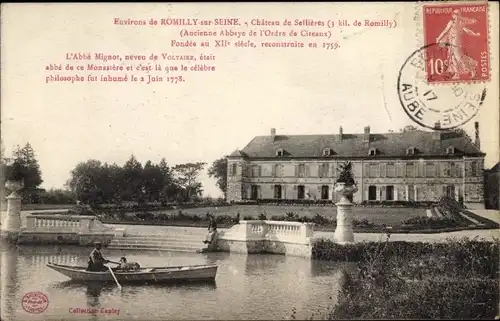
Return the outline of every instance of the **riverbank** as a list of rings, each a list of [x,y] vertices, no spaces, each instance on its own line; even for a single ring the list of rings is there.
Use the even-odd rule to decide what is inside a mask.
[[[354,233],[380,233],[403,234],[432,234],[452,232],[458,231],[495,229],[495,227],[486,228],[481,226],[472,226],[456,227],[426,228],[413,228],[409,227],[405,228],[397,227],[382,228],[378,227],[374,227],[370,228],[366,227],[353,227]],[[169,221],[165,222],[137,221],[121,221],[117,220],[101,219],[101,223],[112,225],[118,225],[149,226],[162,226],[183,227],[206,228],[208,227],[208,222],[203,222]],[[331,232],[335,231],[336,225],[318,225],[313,227],[315,231],[324,232]],[[228,229],[237,223],[218,223],[218,228]]]
[[[499,284],[498,280],[499,270],[499,242],[465,238],[460,240],[437,243],[394,241],[362,243],[347,245],[340,245],[328,240],[316,241],[313,251],[313,258],[328,261],[353,261],[358,263],[355,269],[344,272],[342,289],[339,294],[339,302],[333,307],[329,316],[329,320],[350,319],[492,319],[498,315]]]

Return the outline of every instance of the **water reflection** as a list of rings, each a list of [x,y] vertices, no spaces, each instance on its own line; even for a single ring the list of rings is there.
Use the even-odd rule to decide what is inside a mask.
[[[92,320],[117,319],[116,316],[89,313],[85,314],[72,314],[68,312],[75,308],[120,309],[119,320],[146,319],[150,320],[237,319],[281,319],[289,317],[292,309],[297,308],[297,318],[308,318],[313,310],[329,308],[333,302],[329,298],[339,287],[337,276],[341,266],[335,263],[312,261],[308,259],[278,255],[251,255],[231,253],[216,253],[198,254],[166,252],[146,252],[106,251],[109,258],[126,256],[144,266],[158,266],[202,264],[218,264],[218,271],[215,283],[187,283],[183,284],[129,285],[124,284],[121,292],[113,282],[105,284],[96,282],[78,283],[69,280],[63,275],[46,267],[48,262],[70,265],[86,265],[89,248],[67,247],[3,247],[1,249],[2,267],[1,274],[2,320],[27,320],[35,317],[24,312],[19,303],[24,294],[31,291],[41,291],[47,295],[51,303],[42,317],[47,320],[67,320],[71,319]]]
[[[1,293],[0,298],[5,298],[7,293],[15,293],[18,288],[19,282],[17,270],[18,264],[18,257],[16,249],[14,246],[7,245],[2,247],[1,258],[1,269],[0,271],[1,279],[0,283],[1,287]],[[4,299],[0,299],[1,303],[1,307],[2,319],[9,319],[14,317],[15,312],[12,305],[8,304],[8,301]]]
[[[98,307],[100,306],[99,299],[100,296],[103,288],[103,285],[97,282],[89,282],[87,285],[86,298],[87,296],[87,305],[90,307]]]

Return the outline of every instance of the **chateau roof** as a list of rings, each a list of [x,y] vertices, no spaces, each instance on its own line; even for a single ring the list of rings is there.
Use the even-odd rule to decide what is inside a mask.
[[[232,152],[229,156],[230,157],[246,157],[248,156],[244,154],[246,153],[242,153],[240,150],[236,150]]]
[[[484,156],[485,154],[480,151],[469,138],[454,132],[435,132],[411,131],[411,132],[376,134],[370,134],[370,144],[364,141],[365,134],[342,134],[342,141],[339,135],[281,135],[257,136],[252,139],[248,145],[241,150],[239,157],[256,158],[276,158],[278,150],[283,149],[283,157],[300,158],[356,157],[405,157],[409,148],[415,148],[415,157],[448,155],[447,148],[453,146],[455,155],[474,156]],[[326,147],[331,150],[330,156],[322,156]],[[370,149],[376,149],[376,156],[369,156]]]

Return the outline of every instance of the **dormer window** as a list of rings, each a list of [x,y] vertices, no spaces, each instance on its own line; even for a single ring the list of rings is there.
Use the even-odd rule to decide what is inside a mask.
[[[284,153],[283,149],[279,148],[281,149],[276,150],[276,155],[277,157],[281,157],[285,154]]]
[[[329,148],[324,148],[323,151],[323,156],[331,156],[332,152],[333,151]]]
[[[406,155],[415,155],[415,148],[413,147],[409,147],[406,151]]]
[[[448,155],[456,153],[455,152],[455,148],[453,146],[449,146],[448,148],[447,146],[446,152]]]
[[[375,148],[371,148],[369,151],[369,156],[375,156],[377,154],[377,150]]]

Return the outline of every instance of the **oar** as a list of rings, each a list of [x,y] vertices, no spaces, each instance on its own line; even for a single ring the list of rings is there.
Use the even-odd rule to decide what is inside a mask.
[[[108,269],[113,277],[119,289],[122,290],[122,287],[118,281],[111,267],[107,266],[108,268]]]

